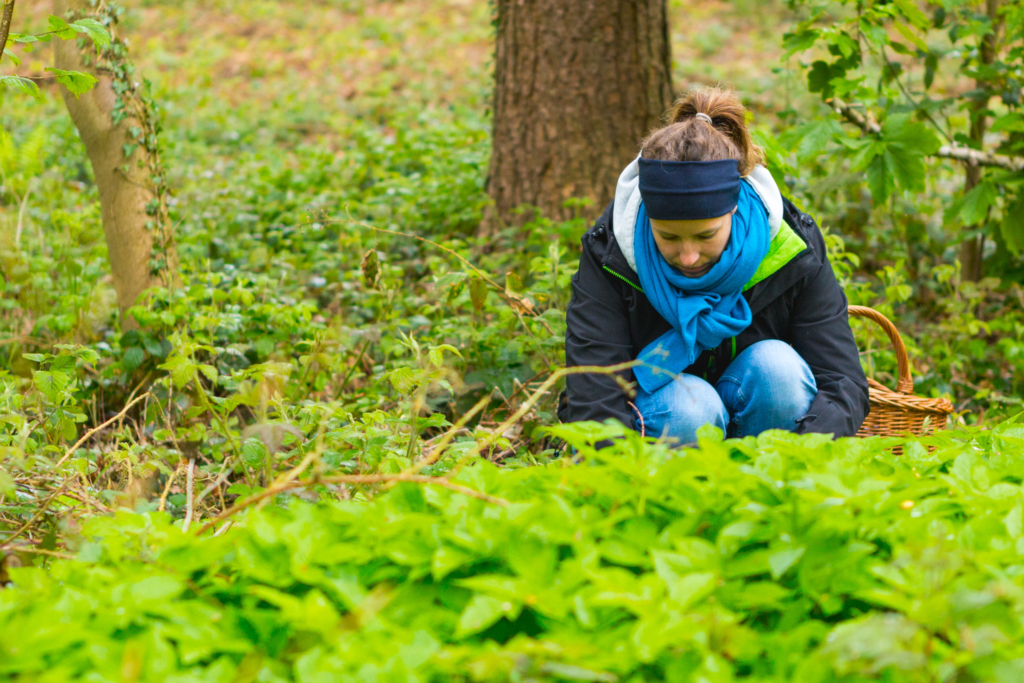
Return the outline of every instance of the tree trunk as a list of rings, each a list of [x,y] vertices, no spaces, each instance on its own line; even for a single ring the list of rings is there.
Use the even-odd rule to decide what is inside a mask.
[[[961,275],[963,280],[975,282],[981,280],[984,274],[983,265],[985,238],[983,234],[963,241],[960,246]],[[982,64],[989,65],[996,60],[1002,22],[999,12],[999,0],[985,0],[986,11],[992,23],[992,32],[981,41],[979,58]],[[971,139],[977,143],[979,149],[984,149],[984,137],[986,130],[986,116],[985,111],[989,107],[987,98],[976,104],[973,108],[970,135]],[[965,171],[965,193],[970,191],[979,184],[981,177],[981,167],[967,165]],[[980,92],[987,92],[991,86],[986,80],[978,80],[975,85]]]
[[[158,153],[155,149],[155,133],[146,113],[139,108],[135,86],[121,95],[122,119],[115,125],[114,114],[118,104],[110,69],[96,68],[97,58],[90,59],[92,66],[87,66],[82,51],[94,49],[90,42],[86,48],[79,48],[76,40],[55,40],[54,44],[55,66],[60,69],[91,73],[99,80],[94,88],[77,98],[62,86],[63,98],[84,145],[92,167],[100,198],[102,220],[112,277],[123,325],[134,328],[135,321],[124,315],[146,288],[170,284],[176,275],[177,258],[167,217]],[[54,14],[63,17],[70,12],[89,13],[89,0],[54,0]],[[140,145],[140,139],[152,133],[154,140]],[[129,64],[126,78],[131,79]]]
[[[618,175],[637,153],[641,139],[657,125],[672,101],[670,45],[668,37],[665,0],[496,0],[497,29],[492,154],[487,185],[499,218],[507,221],[518,206],[536,207],[543,215],[561,220],[573,216],[574,208],[562,206],[568,198],[588,198],[595,202],[586,213],[596,215],[612,197]]]

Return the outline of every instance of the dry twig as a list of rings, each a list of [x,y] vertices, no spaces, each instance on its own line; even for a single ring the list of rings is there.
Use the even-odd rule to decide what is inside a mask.
[[[135,404],[146,398],[151,394],[147,393],[137,397],[124,406],[120,412],[110,419],[86,432],[72,447],[68,449],[61,459],[53,466],[54,471],[61,466],[65,461],[73,455],[75,451],[93,435],[122,418]]]
[[[194,459],[190,459],[187,466],[187,488],[186,515],[183,522],[182,531],[187,532],[191,524],[194,513],[194,467],[195,463]]]

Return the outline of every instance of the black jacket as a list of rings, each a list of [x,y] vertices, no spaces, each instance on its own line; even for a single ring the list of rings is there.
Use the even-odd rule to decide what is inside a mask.
[[[733,340],[727,340],[715,350],[706,351],[685,372],[716,382],[734,357],[757,341],[775,339],[789,343],[810,366],[819,392],[795,431],[853,436],[868,414],[868,387],[848,320],[847,301],[828,262],[823,236],[812,218],[785,200],[784,219],[808,246],[780,269],[745,292],[753,317],[751,325]],[[566,366],[608,366],[634,360],[645,347],[671,328],[642,293],[636,273],[630,268],[613,235],[611,205],[583,237],[579,269],[572,279],[573,295],[567,310]],[[636,420],[626,395],[614,378],[603,373],[567,375],[567,398],[558,409],[562,422],[615,418],[631,428]],[[620,374],[628,382],[635,381],[631,370]]]

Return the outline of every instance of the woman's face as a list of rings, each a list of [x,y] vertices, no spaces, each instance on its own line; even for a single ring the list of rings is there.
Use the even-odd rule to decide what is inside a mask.
[[[731,221],[734,211],[721,217],[698,220],[650,220],[656,244],[661,254],[669,264],[686,276],[695,278],[704,275],[717,263],[728,244],[731,233]]]

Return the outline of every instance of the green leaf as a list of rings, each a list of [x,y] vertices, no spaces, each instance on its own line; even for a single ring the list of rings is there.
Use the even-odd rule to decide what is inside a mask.
[[[75,38],[75,33],[69,26],[65,20],[55,15],[50,15],[48,21],[49,30],[58,37],[64,39]]]
[[[888,117],[882,125],[881,138],[886,143],[903,145],[911,152],[924,156],[931,155],[938,151],[942,143],[935,131],[927,124],[913,120],[911,114],[895,114]]]
[[[452,271],[454,272],[449,272],[436,280],[435,285],[438,289],[442,289],[456,285],[461,283],[468,277],[467,273],[459,271]]]
[[[912,29],[901,22],[895,20],[894,26],[901,35],[916,46],[920,50],[925,53],[929,53],[929,49],[926,43],[912,31]]]
[[[126,370],[131,371],[141,366],[145,359],[145,354],[144,350],[136,346],[132,346],[124,350],[124,352],[121,363]]]
[[[827,62],[819,60],[812,64],[807,76],[808,84],[808,90],[813,93],[821,93],[824,98],[830,97],[831,92],[831,88],[829,83],[832,77],[832,71]]]
[[[243,443],[242,448],[242,459],[245,465],[251,468],[255,468],[262,467],[265,462],[267,456],[267,452],[262,441],[258,438],[250,438]]]
[[[895,189],[895,176],[892,157],[886,150],[873,157],[867,167],[866,176],[869,189],[876,205],[884,203]]]
[[[771,572],[772,578],[777,580],[785,574],[791,567],[797,563],[804,554],[807,549],[803,546],[778,549],[770,553],[768,557],[768,561]]]
[[[51,14],[48,18],[48,24],[51,31],[60,31],[68,28],[68,23],[62,18],[56,15]]]
[[[478,311],[482,310],[486,302],[488,291],[488,284],[484,280],[477,278],[472,278],[469,285],[471,299],[474,309]]]
[[[50,365],[49,370],[53,372],[59,372],[67,374],[73,374],[76,367],[76,359],[74,356],[62,354],[53,359]]]
[[[0,75],[0,84],[20,91],[26,94],[39,94],[38,87],[34,81],[19,76],[9,75]]]
[[[159,367],[169,372],[174,383],[177,388],[181,388],[196,378],[198,371],[196,363],[190,359],[182,356],[174,356]]]
[[[130,587],[130,594],[136,604],[145,604],[165,602],[179,594],[183,588],[182,582],[173,576],[153,576],[140,580]]]
[[[475,594],[465,608],[458,619],[455,637],[461,639],[484,630],[498,621],[511,606],[507,601],[485,595]]]
[[[1008,249],[1016,256],[1020,256],[1024,251],[1024,194],[1020,194],[1016,200],[1005,212],[1000,227],[1000,233]]]
[[[33,373],[33,385],[52,403],[58,403],[60,399],[60,394],[66,390],[70,383],[70,377],[62,372],[37,371]]]
[[[448,344],[444,344],[431,347],[428,353],[428,358],[431,364],[439,368],[443,365],[444,352],[448,351],[459,358],[463,358],[460,352],[454,347]]]
[[[97,79],[89,74],[73,71],[69,71],[58,69],[51,67],[47,67],[45,71],[52,72],[55,76],[57,81],[71,92],[76,98],[92,89],[97,84]]]
[[[1017,112],[1010,112],[996,119],[989,130],[994,133],[1001,132],[1024,132],[1024,114]]]
[[[1003,518],[1003,522],[1011,538],[1017,539],[1021,537],[1022,531],[1024,528],[1024,511],[1019,503]]]
[[[207,364],[202,364],[198,366],[199,371],[209,379],[212,383],[216,383],[219,375],[217,370],[214,366]]]
[[[579,666],[554,662],[547,662],[540,666],[541,673],[550,674],[559,680],[607,683],[615,683],[620,679],[612,673],[595,671],[590,669],[583,668]]]
[[[996,202],[998,195],[996,184],[989,182],[983,182],[972,188],[964,197],[958,216],[966,226],[982,224],[987,219],[990,207]]]
[[[518,275],[511,271],[506,274],[506,284],[505,291],[507,296],[514,296],[520,294],[523,290],[523,285],[522,281]]]
[[[928,29],[932,23],[924,12],[919,9],[915,0],[894,0],[894,3],[904,17],[916,28],[923,31]]]
[[[674,581],[668,585],[669,596],[674,603],[673,607],[681,610],[686,608],[713,593],[717,587],[718,576],[714,573],[708,572],[699,572],[686,575]]]
[[[787,50],[782,60],[784,60],[796,53],[805,51],[813,46],[820,34],[819,30],[813,29],[803,30],[792,33],[786,33],[783,37],[783,47]]]
[[[808,122],[800,126],[799,131],[800,139],[797,149],[798,158],[805,159],[819,155],[825,152],[828,144],[834,137],[842,134],[842,128],[836,119],[828,118]]]
[[[925,161],[923,156],[910,150],[906,146],[896,144],[887,146],[887,153],[892,162],[892,170],[897,184],[901,189],[911,191],[924,191],[927,174]]]
[[[15,492],[16,488],[15,480],[13,478],[3,467],[0,467],[0,496],[13,496]]]
[[[111,42],[111,36],[104,26],[99,21],[89,18],[74,21],[70,24],[70,28],[77,32],[85,34],[92,39],[96,47],[100,49],[108,47]]]

